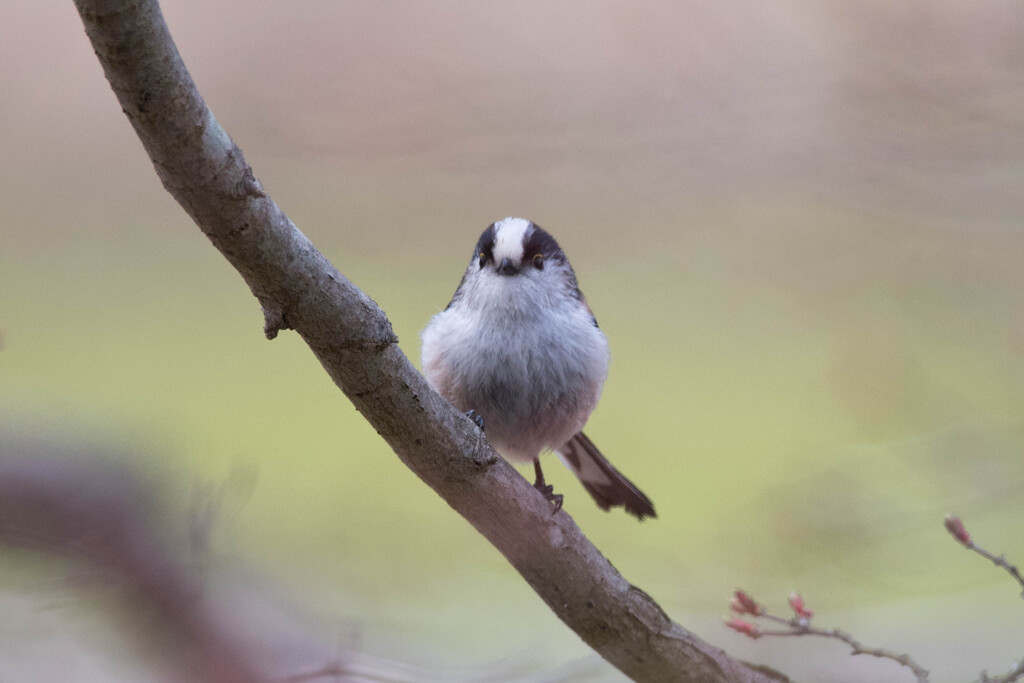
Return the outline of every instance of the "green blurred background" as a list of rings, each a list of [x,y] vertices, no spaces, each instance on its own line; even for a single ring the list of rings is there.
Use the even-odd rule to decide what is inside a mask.
[[[841,645],[804,640],[747,642],[719,622],[732,589],[740,585],[781,613],[789,590],[800,589],[823,626],[845,627],[865,642],[910,652],[942,682],[1002,671],[1023,654],[1024,610],[1011,579],[947,538],[941,517],[955,511],[982,544],[1024,563],[1024,356],[1024,225],[1024,6],[1015,1],[711,3],[640,5],[622,2],[209,2],[165,0],[166,19],[201,92],[275,199],[330,260],[387,311],[406,353],[418,363],[420,328],[448,302],[482,228],[507,214],[530,218],[557,235],[613,348],[611,376],[587,432],[657,504],[659,519],[645,523],[597,509],[567,471],[552,463],[547,471],[576,521],[625,576],[655,597],[677,621],[736,655],[777,666],[802,680],[895,681],[912,678],[890,662],[849,658]],[[166,194],[109,89],[71,3],[6,0],[0,10],[0,437],[117,454],[187,498],[195,487],[215,488],[221,506],[212,560],[226,576],[243,572],[329,637],[387,657],[452,671],[515,662],[549,670],[589,655],[491,547],[400,463],[335,387],[294,333],[266,342],[259,307],[237,275]],[[69,681],[111,678],[122,652],[90,626],[94,615],[14,558],[0,564],[1,624],[9,679],[49,680],[45,651],[60,641]],[[620,680],[619,673],[597,664],[592,680]]]

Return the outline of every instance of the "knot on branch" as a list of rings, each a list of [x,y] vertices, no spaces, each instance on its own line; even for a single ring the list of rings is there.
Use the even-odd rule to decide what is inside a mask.
[[[250,198],[266,198],[267,194],[262,184],[256,177],[250,165],[246,161],[242,151],[232,140],[231,145],[226,154],[226,159],[231,167],[242,167],[242,173],[234,187],[234,193],[233,198],[241,199]]]
[[[261,307],[264,315],[264,334],[268,340],[274,340],[281,330],[292,329],[288,323],[283,308],[279,305],[272,303],[261,303]]]
[[[365,350],[382,351],[388,347],[398,343],[398,336],[394,333],[389,320],[385,320],[379,325],[375,325],[372,334],[359,338],[346,339],[339,345],[341,349],[348,350]]]

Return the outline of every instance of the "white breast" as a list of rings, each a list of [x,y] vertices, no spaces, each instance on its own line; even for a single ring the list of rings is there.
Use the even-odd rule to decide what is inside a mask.
[[[536,278],[522,276],[481,278],[468,285],[454,305],[434,317],[423,332],[422,369],[430,384],[462,411],[473,409],[483,416],[487,438],[502,454],[511,459],[532,460],[543,450],[560,447],[582,428],[597,402],[607,373],[609,359],[607,341],[582,302]]]

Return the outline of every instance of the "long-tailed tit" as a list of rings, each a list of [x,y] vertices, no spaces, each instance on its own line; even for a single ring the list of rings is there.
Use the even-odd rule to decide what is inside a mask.
[[[555,239],[534,223],[520,218],[507,218],[490,225],[479,238],[470,263],[447,309],[434,316],[422,332],[422,369],[431,385],[461,411],[472,411],[480,419],[490,444],[508,460],[534,462],[537,489],[559,509],[563,499],[545,482],[538,457],[544,450],[552,449],[575,474],[602,510],[620,505],[640,519],[657,516],[649,498],[608,462],[582,430],[597,403],[608,371],[609,355],[607,340],[578,287],[574,271]]]

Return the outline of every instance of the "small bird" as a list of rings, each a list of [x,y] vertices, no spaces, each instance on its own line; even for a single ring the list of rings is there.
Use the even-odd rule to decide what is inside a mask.
[[[526,219],[508,217],[489,226],[479,238],[470,263],[447,308],[433,317],[422,333],[422,369],[429,383],[458,409],[468,413],[485,432],[491,445],[509,461],[533,462],[536,476],[535,487],[560,510],[563,497],[546,484],[538,456],[548,449],[556,452],[603,510],[620,505],[637,518],[656,517],[652,501],[612,465],[581,430],[597,404],[608,372],[609,345],[577,284],[576,276],[563,250],[549,233]]]

